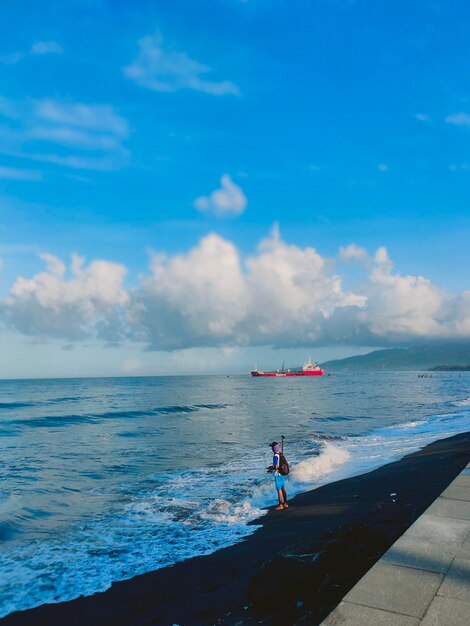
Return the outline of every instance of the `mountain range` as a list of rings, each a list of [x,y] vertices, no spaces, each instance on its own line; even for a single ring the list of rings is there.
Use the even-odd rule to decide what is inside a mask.
[[[419,346],[407,348],[381,349],[364,355],[349,357],[344,359],[327,361],[321,365],[328,371],[353,370],[357,371],[364,370],[416,370],[429,369],[438,366],[470,366],[470,342],[458,344],[450,344],[435,346]]]

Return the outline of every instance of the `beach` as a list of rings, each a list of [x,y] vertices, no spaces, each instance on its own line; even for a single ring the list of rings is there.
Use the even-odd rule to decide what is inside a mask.
[[[319,624],[347,592],[390,546],[427,508],[465,466],[470,458],[470,432],[430,443],[421,450],[371,472],[328,484],[294,497],[288,510],[273,511],[255,522],[261,527],[239,543],[206,556],[192,558],[172,566],[116,583],[107,591],[67,602],[48,604],[29,610],[12,613],[0,622],[4,626],[54,625],[139,626],[151,624],[173,625],[244,624]]]

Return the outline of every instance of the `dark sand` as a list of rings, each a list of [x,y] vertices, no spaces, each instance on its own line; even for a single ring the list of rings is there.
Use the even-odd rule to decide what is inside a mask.
[[[207,556],[196,558],[115,584],[106,592],[64,603],[48,605],[10,615],[0,621],[2,626],[36,625],[53,626],[138,626],[154,624],[170,625],[253,624],[319,624],[348,591],[388,548],[426,509],[465,466],[470,459],[470,432],[433,443],[420,451],[369,473],[333,483],[296,497],[288,510],[270,512],[259,521],[261,528],[240,543]],[[389,496],[396,491],[396,499]]]

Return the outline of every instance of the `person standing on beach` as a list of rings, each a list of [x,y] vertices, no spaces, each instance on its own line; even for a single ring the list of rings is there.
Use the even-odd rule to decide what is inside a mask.
[[[270,446],[273,452],[273,464],[266,469],[273,474],[279,503],[275,510],[279,510],[288,508],[287,495],[285,488],[285,479],[283,475],[281,475],[279,471],[281,459],[281,445],[277,442],[272,442]]]

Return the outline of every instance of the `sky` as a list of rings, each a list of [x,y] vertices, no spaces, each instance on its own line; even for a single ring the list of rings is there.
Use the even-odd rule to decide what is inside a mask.
[[[320,361],[385,348],[470,339],[470,141],[470,8],[467,2],[340,0],[137,0],[134,4],[118,0],[2,0],[0,16],[0,378],[219,373],[246,372],[256,364],[263,368],[300,365],[309,356]]]

